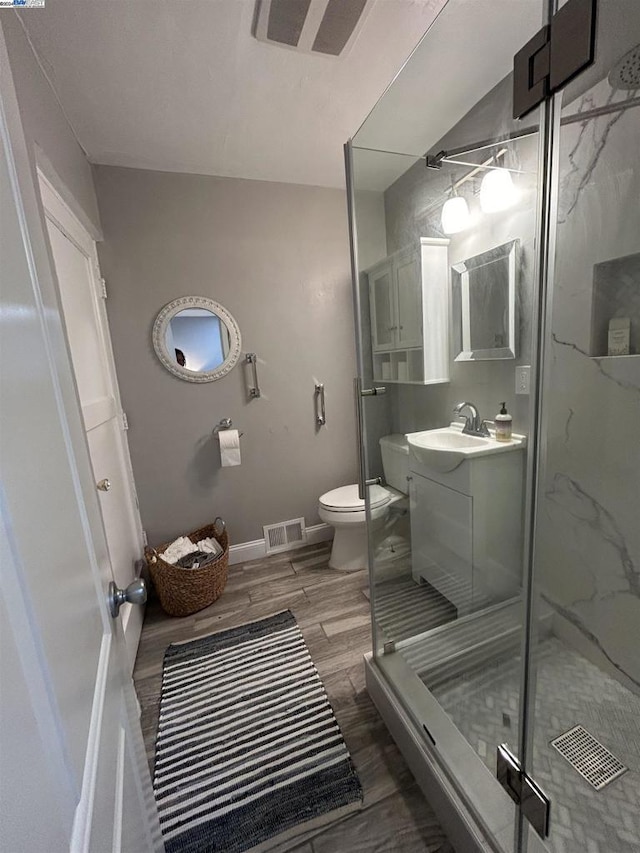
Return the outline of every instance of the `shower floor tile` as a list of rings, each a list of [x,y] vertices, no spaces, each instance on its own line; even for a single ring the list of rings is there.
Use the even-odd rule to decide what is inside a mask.
[[[538,649],[534,741],[534,778],[552,799],[550,849],[556,853],[637,853],[640,848],[640,698],[553,636],[542,642]],[[521,662],[518,657],[502,660],[433,688],[432,692],[491,771],[495,771],[496,747],[504,741],[517,748]],[[629,771],[600,791],[595,791],[550,745],[550,740],[580,723],[628,767]]]

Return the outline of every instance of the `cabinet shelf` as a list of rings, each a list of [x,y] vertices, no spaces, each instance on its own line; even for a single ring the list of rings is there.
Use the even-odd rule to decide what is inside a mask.
[[[416,346],[414,347],[409,347],[398,349],[399,348],[387,349],[382,349],[374,351],[374,355],[388,355],[392,353],[421,352],[422,352],[423,346]]]
[[[433,380],[421,380],[389,379],[385,378],[384,380],[380,377],[374,377],[375,381],[383,381],[387,384],[399,384],[423,386],[434,384],[442,384],[443,380],[439,379]]]

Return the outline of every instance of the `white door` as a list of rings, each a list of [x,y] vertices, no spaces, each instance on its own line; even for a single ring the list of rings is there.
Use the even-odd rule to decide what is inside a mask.
[[[75,851],[143,853],[162,849],[120,619],[111,619],[105,600],[112,573],[79,404],[65,341],[35,184],[20,120],[3,34],[0,28],[0,377],[2,396],[0,411],[0,556],[3,562],[0,589],[0,689],[0,820],[2,849],[16,853]]]
[[[111,345],[95,242],[43,175],[39,174],[39,182],[58,285],[66,330],[92,465],[97,488],[114,578],[118,586],[125,588],[136,574],[135,563],[141,559],[143,551],[142,531],[137,502]],[[122,620],[131,666],[134,662],[142,626],[143,609],[125,604],[122,611]]]

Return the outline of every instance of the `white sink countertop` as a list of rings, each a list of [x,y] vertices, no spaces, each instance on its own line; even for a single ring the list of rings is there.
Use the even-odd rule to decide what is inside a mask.
[[[406,434],[410,454],[418,461],[430,468],[441,473],[452,471],[465,461],[482,457],[526,448],[526,435],[513,434],[509,441],[498,441],[495,437],[495,431],[490,430],[490,437],[469,435],[462,432],[463,423],[453,422],[447,427]]]

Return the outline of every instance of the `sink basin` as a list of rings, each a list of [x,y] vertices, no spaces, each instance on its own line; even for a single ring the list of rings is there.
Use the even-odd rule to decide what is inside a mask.
[[[493,435],[489,437],[474,436],[462,433],[462,425],[453,422],[449,427],[406,434],[410,453],[418,462],[435,471],[445,473],[456,469],[462,462],[479,457],[516,450],[524,447],[526,440],[524,436],[514,434],[509,442],[498,442]]]

